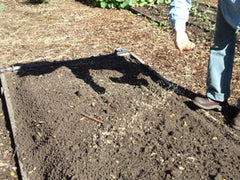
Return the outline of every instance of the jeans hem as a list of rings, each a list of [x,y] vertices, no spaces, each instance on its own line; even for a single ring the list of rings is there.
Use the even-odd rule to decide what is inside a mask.
[[[207,92],[207,97],[211,99],[219,102],[223,102],[229,98],[230,96],[230,94],[226,94],[228,95],[214,92]]]

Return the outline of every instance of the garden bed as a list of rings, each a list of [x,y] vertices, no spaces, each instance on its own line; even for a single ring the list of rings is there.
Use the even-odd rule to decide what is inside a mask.
[[[84,58],[76,60],[60,62],[42,62],[27,64],[22,64],[17,72],[4,72],[14,115],[15,136],[15,141],[19,160],[22,164],[22,171],[27,179],[151,179],[239,179],[240,149],[239,136],[234,134],[234,130],[211,117],[206,118],[206,113],[195,112],[192,105],[186,97],[175,94],[172,88],[164,78],[146,65],[141,60],[130,54],[119,56],[114,54],[104,56]],[[181,87],[175,86],[175,90]]]

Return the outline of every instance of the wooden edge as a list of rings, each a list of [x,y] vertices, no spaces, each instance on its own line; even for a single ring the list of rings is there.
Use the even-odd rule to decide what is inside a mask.
[[[5,98],[9,119],[12,133],[13,137],[13,142],[15,147],[14,151],[16,155],[17,161],[19,168],[21,177],[20,178],[20,179],[25,180],[29,180],[26,173],[23,169],[23,165],[19,158],[18,145],[16,141],[16,127],[14,113],[13,107],[11,102],[10,95],[7,83],[6,78],[3,72],[2,74],[1,72],[0,77],[1,83],[3,91],[3,97]]]
[[[130,56],[136,60],[137,62],[146,66],[148,70],[152,72],[153,73],[168,86],[169,86],[170,89],[178,90],[177,84],[176,86],[174,83],[173,83],[169,81],[165,78],[162,76],[155,70],[150,66],[143,60],[138,56],[135,54],[131,52],[130,55]]]

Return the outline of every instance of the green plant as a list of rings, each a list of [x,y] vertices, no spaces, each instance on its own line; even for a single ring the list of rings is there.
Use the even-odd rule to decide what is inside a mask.
[[[192,6],[191,11],[192,12],[194,17],[197,17],[199,13],[198,11],[198,7],[196,6]]]
[[[159,4],[166,4],[166,5],[170,4],[173,0],[157,0],[156,3]]]
[[[3,3],[0,3],[0,12],[4,11],[5,7]]]
[[[172,28],[171,27],[167,22],[168,21],[162,21],[158,24],[162,27],[163,27],[164,30],[168,30]]]
[[[145,5],[152,6],[156,3],[161,3],[168,4],[172,2],[172,0],[88,0],[88,3],[94,6],[98,6],[104,8],[113,8],[124,9],[128,9],[129,7],[136,6],[143,6]]]
[[[153,4],[154,2],[154,0],[88,0],[89,3],[94,6],[98,6],[104,8],[114,8],[123,9],[127,9],[132,6],[137,5],[143,6],[144,5],[149,4]]]

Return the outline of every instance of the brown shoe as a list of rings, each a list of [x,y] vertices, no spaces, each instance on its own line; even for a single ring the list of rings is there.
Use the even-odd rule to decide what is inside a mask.
[[[193,103],[199,107],[203,109],[210,110],[217,109],[219,111],[223,110],[222,109],[221,102],[218,102],[210,99],[206,97],[196,97],[195,99],[194,97]]]
[[[233,120],[233,122],[232,127],[236,129],[240,130],[240,111]]]

